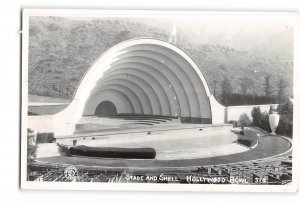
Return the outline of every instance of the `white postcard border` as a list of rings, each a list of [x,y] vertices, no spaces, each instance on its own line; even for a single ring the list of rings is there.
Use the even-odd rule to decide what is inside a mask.
[[[294,192],[299,190],[300,148],[300,140],[299,136],[300,130],[300,106],[295,104],[300,104],[300,27],[300,15],[296,12],[225,12],[203,11],[161,11],[139,10],[81,10],[75,9],[71,10],[63,9],[24,9],[22,20],[22,88],[21,131],[21,188],[26,189],[34,189],[38,190],[42,189],[63,190],[104,190],[147,191],[194,191],[217,192]],[[91,17],[125,17],[142,16],[149,17],[154,15],[157,17],[167,15],[200,15],[212,17],[216,15],[223,15],[226,17],[243,17],[247,16],[253,18],[278,18],[286,20],[294,26],[294,108],[293,151],[293,179],[290,185],[267,186],[263,185],[244,185],[196,184],[162,184],[108,183],[88,183],[72,182],[68,183],[58,182],[30,182],[26,180],[27,170],[27,150],[26,146],[27,140],[27,123],[28,79],[28,70],[29,16],[56,16]]]

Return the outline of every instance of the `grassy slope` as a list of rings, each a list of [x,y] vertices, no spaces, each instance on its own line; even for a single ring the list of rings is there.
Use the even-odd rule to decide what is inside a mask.
[[[28,101],[31,102],[49,103],[69,103],[72,101],[68,99],[58,98],[51,97],[45,96],[33,95],[29,94],[28,97]]]
[[[88,21],[72,20],[56,18],[45,18],[39,17],[38,19],[33,17],[30,21],[29,69],[29,94],[57,97],[70,99],[83,75],[90,66],[101,54],[112,46],[125,40],[138,37],[152,37],[164,40],[168,40],[168,33],[161,29],[152,27],[139,23],[118,20],[92,20]],[[273,61],[269,59],[258,58],[247,53],[223,46],[206,44],[200,45],[191,45],[187,39],[179,39],[177,45],[182,49],[189,54],[202,70],[211,88],[216,79],[219,93],[220,82],[226,77],[232,80],[234,92],[241,92],[240,83],[246,81],[245,78],[252,78],[248,83],[249,91],[253,93],[263,94],[263,75],[272,74],[271,82],[274,87],[277,87],[275,81],[282,77],[291,84],[292,82],[292,67],[281,64],[277,64]],[[256,69],[260,74],[254,73]]]

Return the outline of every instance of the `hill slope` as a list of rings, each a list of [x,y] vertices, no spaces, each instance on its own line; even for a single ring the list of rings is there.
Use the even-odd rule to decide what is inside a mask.
[[[140,37],[152,37],[167,41],[169,33],[167,31],[140,23],[122,20],[71,20],[66,18],[48,17],[33,17],[30,19],[29,62],[29,94],[65,98],[71,99],[80,80],[86,71],[97,58],[105,51],[111,47],[125,40]],[[225,78],[230,79],[232,83],[234,92],[238,93],[242,92],[241,84],[247,87],[247,92],[252,93],[263,94],[263,90],[264,76],[271,75],[271,85],[276,88],[278,80],[282,78],[291,86],[293,77],[292,66],[269,59],[259,58],[248,53],[219,45],[204,44],[200,45],[193,45],[186,39],[182,39],[179,34],[177,46],[184,50],[198,64],[209,84],[212,92],[215,86],[219,95],[221,81]]]

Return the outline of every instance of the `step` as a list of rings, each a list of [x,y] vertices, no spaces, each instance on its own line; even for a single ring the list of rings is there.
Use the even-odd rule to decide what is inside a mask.
[[[60,156],[61,154],[59,150],[59,148],[56,143],[41,143],[43,144],[39,144],[37,145],[38,149],[37,147],[37,153],[36,151],[37,158],[42,158],[49,157]]]

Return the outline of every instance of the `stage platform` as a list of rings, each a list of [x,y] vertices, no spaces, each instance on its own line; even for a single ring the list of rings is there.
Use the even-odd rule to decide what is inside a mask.
[[[56,138],[56,143],[44,144],[39,144],[39,148],[37,154],[37,161],[43,163],[96,166],[119,168],[176,168],[190,166],[197,166],[222,164],[256,160],[285,154],[291,150],[292,145],[290,141],[283,137],[266,135],[258,130],[252,129],[259,135],[258,144],[254,149],[242,145],[237,142],[238,135],[232,126],[228,124],[215,125],[199,124],[185,124],[170,120],[170,122],[163,125],[160,123],[154,125],[134,124],[136,120],[125,121],[118,119],[96,118],[88,118],[93,121],[97,121],[99,125],[96,130],[94,125],[77,130],[75,134]],[[74,145],[74,139],[77,145],[83,145],[93,147],[109,147],[132,148],[154,148],[156,151],[156,158],[151,160],[143,159],[122,159],[98,158],[74,156],[70,157],[62,154],[56,144],[70,145]],[[107,128],[111,122],[117,120],[124,125],[121,129],[118,125],[116,128]],[[100,124],[99,120],[108,122]],[[102,129],[98,128],[102,125]],[[87,122],[87,117],[84,122]]]

